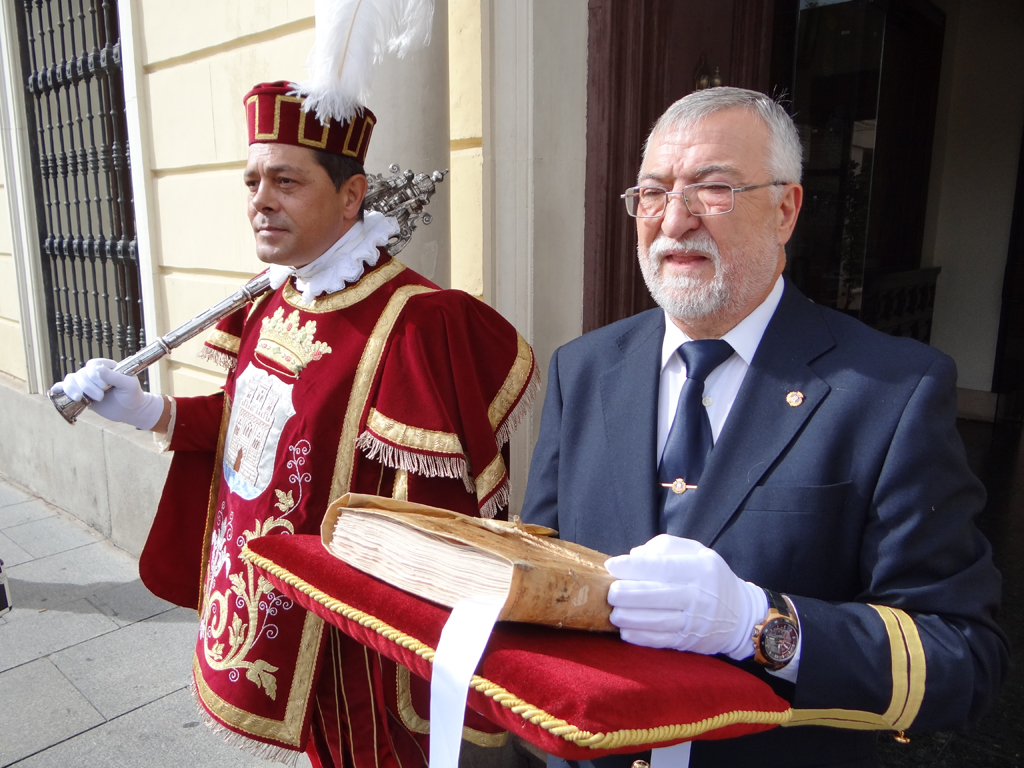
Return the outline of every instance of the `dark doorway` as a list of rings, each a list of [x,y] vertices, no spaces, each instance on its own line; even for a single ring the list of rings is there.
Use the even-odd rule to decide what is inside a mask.
[[[791,93],[790,110],[800,130],[804,146],[804,205],[796,232],[787,247],[789,276],[805,293],[819,303],[844,311],[879,329],[928,341],[937,270],[920,270],[945,21],[943,13],[925,0],[781,0],[777,1],[772,80],[776,90]]]
[[[944,15],[927,0],[693,0],[589,0],[588,112],[584,305],[583,331],[588,331],[654,306],[642,279],[635,254],[636,236],[618,195],[635,181],[644,139],[658,116],[675,100],[705,84],[732,85],[786,95],[805,140],[805,207],[788,251],[790,278],[814,300],[847,312],[884,331],[928,341],[938,269],[920,270],[929,173],[944,31]]]
[[[998,393],[997,420],[1024,423],[1024,134],[1022,139],[1006,266],[1004,275],[999,333],[997,344],[992,389]]]

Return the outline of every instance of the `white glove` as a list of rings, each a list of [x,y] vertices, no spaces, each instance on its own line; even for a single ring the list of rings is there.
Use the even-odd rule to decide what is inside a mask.
[[[91,410],[109,420],[129,424],[139,429],[149,430],[159,422],[164,410],[165,402],[161,396],[144,392],[137,377],[125,375],[113,370],[117,363],[113,360],[99,358],[89,360],[83,368],[66,376],[62,382],[51,388],[51,393],[60,389],[73,400],[80,401],[85,395],[92,401]]]
[[[662,534],[625,555],[611,558],[605,563],[608,570],[617,580],[609,587],[608,602],[613,608],[610,621],[620,628],[622,639],[633,644],[656,648],[670,648],[710,655],[723,653],[736,660],[748,659],[754,651],[750,637],[754,626],[766,615],[768,607],[767,597],[762,589],[737,577],[718,553],[693,540]]]

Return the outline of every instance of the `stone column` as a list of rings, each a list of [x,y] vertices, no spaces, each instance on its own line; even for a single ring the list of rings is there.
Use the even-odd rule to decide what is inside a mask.
[[[388,174],[388,164],[396,163],[405,169],[428,173],[449,168],[448,21],[447,0],[436,0],[430,45],[401,59],[387,54],[376,68],[369,105],[378,119],[365,164],[367,172]],[[412,240],[397,258],[444,288],[450,286],[450,196],[448,179],[440,183],[427,209],[433,219],[430,225],[419,223]]]

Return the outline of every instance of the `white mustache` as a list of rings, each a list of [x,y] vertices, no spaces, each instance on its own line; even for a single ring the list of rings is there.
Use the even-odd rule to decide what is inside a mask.
[[[716,264],[720,261],[720,252],[716,242],[706,231],[695,231],[679,239],[673,239],[661,233],[648,248],[648,257],[659,260],[670,252],[682,250],[703,255],[709,258]]]

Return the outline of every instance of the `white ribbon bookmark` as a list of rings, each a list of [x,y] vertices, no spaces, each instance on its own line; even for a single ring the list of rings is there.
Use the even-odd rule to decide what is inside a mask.
[[[430,768],[457,768],[461,746],[464,715],[470,681],[478,664],[504,602],[473,597],[459,600],[444,627],[433,659],[431,680],[429,762]]]
[[[652,750],[651,768],[688,768],[692,743],[688,741],[668,747],[662,748],[657,748]]]

